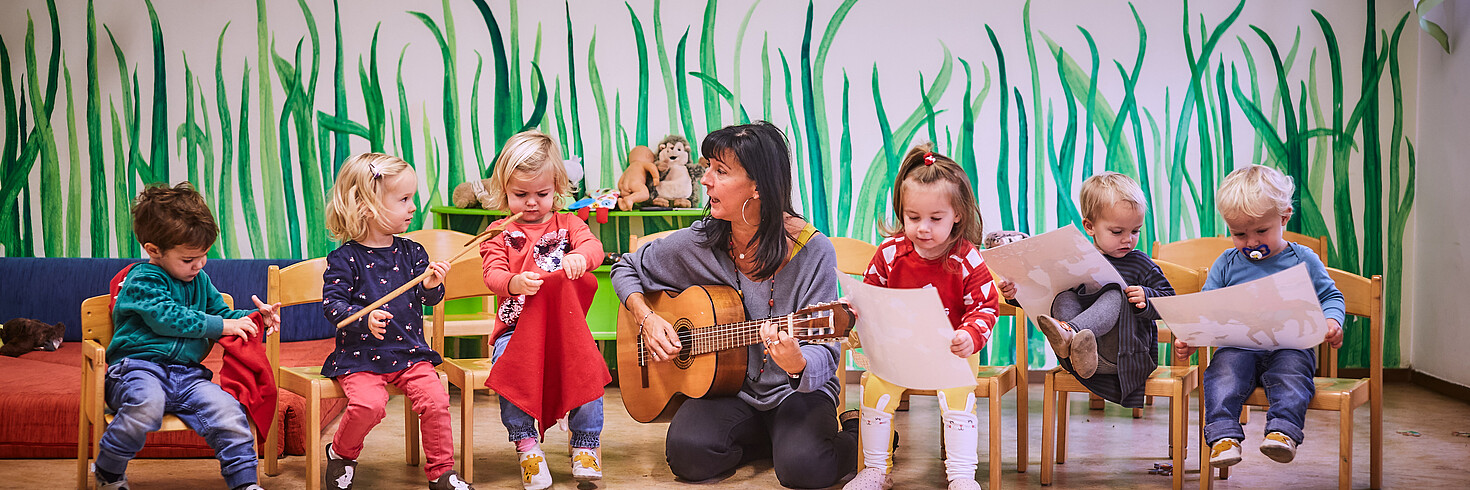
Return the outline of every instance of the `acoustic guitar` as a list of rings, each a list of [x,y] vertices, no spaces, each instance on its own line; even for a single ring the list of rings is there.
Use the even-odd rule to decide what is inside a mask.
[[[837,341],[846,336],[854,323],[854,315],[847,305],[835,302],[813,305],[784,316],[752,321],[746,321],[740,294],[733,288],[726,286],[694,286],[677,293],[646,294],[645,299],[656,314],[670,323],[677,332],[681,349],[674,358],[661,362],[654,361],[641,336],[638,318],[625,308],[621,309],[617,331],[618,376],[624,405],[634,419],[643,423],[668,421],[686,399],[737,394],[744,382],[747,370],[747,346],[760,342],[759,327],[768,320],[777,322],[780,328],[797,339],[811,341]]]

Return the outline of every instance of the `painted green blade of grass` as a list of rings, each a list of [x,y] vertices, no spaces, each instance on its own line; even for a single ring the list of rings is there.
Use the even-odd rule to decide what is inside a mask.
[[[42,247],[46,257],[63,257],[65,251],[62,195],[60,180],[59,156],[50,114],[45,99],[54,99],[55,86],[43,92],[39,80],[43,76],[38,68],[33,23],[27,12],[27,33],[25,41],[25,58],[29,91],[29,100],[35,127],[26,146],[35,150],[29,152],[23,151],[21,168],[31,165],[39,165],[41,174],[39,194],[41,203]],[[22,187],[22,192],[29,192],[29,185]],[[31,158],[37,161],[33,164],[25,163]],[[29,218],[30,213],[23,211],[22,216]],[[23,238],[22,243],[35,243]],[[30,226],[21,226],[25,230],[29,230]],[[30,200],[26,198],[25,203],[29,204]],[[60,49],[58,45],[52,49]]]
[[[575,144],[575,154],[583,158],[584,170],[588,166],[589,160],[586,155],[585,147],[582,137],[576,82],[575,44],[573,36],[573,26],[569,3],[564,1],[564,7],[566,14],[568,66],[567,67],[569,104],[572,140]],[[589,188],[586,183],[584,171],[584,179],[579,187],[585,190]],[[682,59],[682,49],[679,55]]]
[[[332,5],[334,37],[333,93],[334,111],[335,117],[340,120],[350,120],[347,104],[346,69],[347,61],[343,46],[343,35],[340,11],[340,0],[333,0]],[[337,133],[333,142],[332,164],[323,170],[330,173],[329,180],[334,177],[342,164],[350,154],[350,142],[348,134]]]
[[[984,84],[977,96],[971,97],[972,79],[970,64],[961,57],[960,61],[966,72],[966,87],[963,100],[966,101],[962,109],[959,147],[958,151],[963,169],[971,182],[973,196],[980,196],[980,189],[978,177],[979,162],[975,150],[975,120],[981,109],[991,87],[991,78],[989,68],[982,64],[984,79]],[[1006,185],[1002,183],[997,186]]]
[[[544,77],[538,63],[533,62],[531,66],[533,82],[537,89],[534,96],[532,112],[519,131],[525,131],[533,128],[540,124],[545,116],[547,105],[547,89],[544,81]]]
[[[653,19],[655,45],[660,67],[666,99],[665,105],[668,113],[669,134],[679,134],[679,119],[676,110],[676,101],[685,102],[682,97],[676,97],[676,85],[674,81],[673,73],[664,41],[665,36],[661,15],[661,0],[654,0]],[[694,134],[686,132],[685,137],[692,141],[696,139]],[[696,148],[691,148],[691,154],[697,154]],[[690,146],[698,147],[697,143]],[[680,69],[677,73],[684,73]]]
[[[1099,53],[1094,39],[1090,32],[1081,26],[1077,26],[1078,30],[1082,33],[1088,44],[1090,56],[1090,71],[1088,79],[1089,83],[1084,108],[1086,112],[1085,120],[1092,121],[1097,95],[1098,73],[1100,69]],[[1083,165],[1083,180],[1092,175],[1094,166],[1093,162],[1094,130],[1084,126],[1081,130],[1086,133],[1086,138],[1084,154],[1082,161]],[[1104,134],[1110,128],[1097,128],[1096,132]],[[1126,112],[1120,109],[1118,121],[1123,120],[1122,115]],[[1104,145],[1108,146],[1108,141],[1104,141]]]
[[[849,111],[850,105],[850,81],[844,69],[841,117],[842,132],[840,136],[838,162],[849,166],[845,171],[837,172],[839,179],[837,205],[834,209],[842,215],[835,221],[838,226],[837,236],[848,236],[855,208],[852,204],[852,172],[850,166],[852,159],[852,143],[850,117]]]
[[[88,0],[86,42],[86,87],[87,95],[85,116],[89,163],[89,184],[91,209],[90,218],[90,244],[92,257],[108,257],[111,253],[111,238],[108,228],[108,190],[104,157],[100,91],[98,76],[98,41],[93,0]]]
[[[1017,186],[1018,192],[1016,199],[1017,205],[1017,228],[1023,233],[1030,234],[1031,223],[1032,219],[1028,211],[1029,201],[1027,197],[1028,170],[1023,162],[1018,168],[1018,182]],[[1027,123],[1025,105],[1019,87],[1013,89],[1013,95],[1016,102],[1018,126],[1018,155],[1025,156],[1028,143],[1029,134],[1026,129]]]
[[[596,110],[598,114],[598,122],[601,148],[598,157],[601,163],[600,182],[599,187],[613,187],[615,171],[613,160],[618,159],[613,150],[612,130],[609,126],[609,120],[603,87],[596,61],[596,34],[595,29],[588,47],[587,63],[589,84],[592,90]]]
[[[364,104],[368,115],[369,139],[370,149],[375,152],[383,152],[385,148],[385,135],[387,124],[387,119],[378,59],[378,42],[381,22],[375,28],[370,48],[369,63],[370,70],[367,76],[362,75],[363,67],[359,56],[359,73],[360,83],[363,87]]]
[[[733,51],[732,74],[732,82],[730,86],[734,98],[737,102],[743,100],[741,94],[742,89],[741,78],[741,60],[744,41],[749,24],[754,12],[761,2],[757,0],[750,5],[736,31]]]
[[[249,133],[250,99],[250,68],[248,62],[242,62],[240,108],[239,112],[240,124],[238,143],[238,174],[240,178],[240,193],[242,200],[242,210],[246,226],[246,232],[254,258],[264,258],[267,253],[266,243],[257,206],[243,204],[251,203],[256,195],[253,184],[251,149]],[[266,164],[262,161],[262,170]]]
[[[1031,116],[1034,123],[1032,138],[1038,142],[1043,141],[1042,111],[1039,69],[1031,20],[1031,0],[1027,0],[1023,7],[1023,25],[1025,32],[1025,42],[1031,78],[1032,106]],[[1046,205],[1044,179],[1040,178],[1045,170],[1045,146],[1038,143],[1033,151],[1032,169],[1036,176],[1034,189],[1030,190],[1035,197],[1035,214],[1029,217],[1040,230],[1045,228]]]
[[[264,223],[287,223],[282,193],[278,191],[286,185],[282,178],[280,156],[278,152],[278,136],[275,121],[274,87],[271,75],[272,62],[266,0],[256,0],[257,64],[257,76],[259,108],[259,127],[260,135],[258,143],[260,157],[257,162],[260,166],[265,216]],[[268,245],[265,257],[282,258],[292,256],[284,233],[265,233]],[[256,253],[264,252],[258,249]]]
[[[188,179],[197,189],[200,193],[206,196],[210,194],[210,186],[200,181],[197,154],[195,150],[197,146],[192,136],[192,130],[195,123],[194,116],[194,94],[192,87],[194,78],[186,56],[184,57],[185,73],[185,117],[183,122],[175,131],[175,138],[177,142],[178,151],[184,155]]]
[[[485,172],[487,165],[484,157],[480,122],[481,118],[481,113],[479,101],[483,64],[483,56],[476,49],[476,64],[474,74],[472,79],[470,104],[471,108],[470,113],[471,139],[477,165],[480,170],[480,178],[486,178]]]
[[[937,134],[936,112],[932,101],[924,92],[924,81],[923,74],[919,73],[919,90],[921,106],[923,108],[925,116],[924,125],[928,132],[928,141],[938,149],[945,151],[938,147],[939,141]]]
[[[1015,219],[1012,213],[1013,202],[1010,195],[1010,188],[1008,170],[1010,166],[1009,153],[1009,115],[1010,87],[1006,70],[1004,54],[991,26],[987,23],[985,27],[987,36],[996,55],[1000,95],[999,129],[1000,135],[996,176],[999,205],[1002,222],[1002,230],[1015,230]]]
[[[225,251],[224,255],[229,258],[245,258],[239,247],[238,229],[235,225],[234,199],[230,195],[235,190],[233,165],[234,151],[234,142],[233,123],[223,75],[223,41],[230,24],[228,21],[221,30],[217,40],[215,59],[215,94],[217,115],[221,129],[221,152],[219,182],[219,198],[216,205]],[[253,195],[241,193],[243,207],[254,207],[248,205]],[[241,87],[248,87],[248,83],[244,83]],[[245,230],[249,233],[255,230]]]
[[[858,201],[862,203],[882,203],[880,193],[891,189],[892,177],[884,179],[885,165],[887,154],[877,154],[873,159],[865,175]],[[906,146],[925,119],[925,114],[921,106],[916,106],[905,120],[892,131],[895,148]],[[953,57],[946,47],[943,54],[941,67],[931,83],[926,96],[931,100],[937,100],[947,89],[953,73]],[[884,210],[875,204],[876,209],[869,213],[859,213],[853,236],[863,239],[875,237],[877,219],[883,214]],[[900,155],[893,155],[895,162]]]
[[[511,81],[513,77],[507,55],[503,37],[497,19],[485,0],[474,0],[485,24],[491,40],[491,52],[495,70],[495,111],[496,119],[494,140],[497,150],[522,124],[521,114],[518,101],[511,93]],[[450,162],[452,166],[456,147],[455,142],[447,140]],[[459,183],[451,174],[450,190]],[[450,14],[448,0],[444,0],[446,16]],[[485,175],[488,169],[481,167],[481,173]]]
[[[403,62],[408,45],[401,48],[397,63],[396,82],[399,106],[399,132],[401,136],[400,145],[400,157],[411,164],[416,162],[413,143],[413,129],[411,125],[411,112],[408,105],[406,92],[403,79]]]
[[[680,117],[686,137],[691,141],[690,149],[692,161],[698,161],[700,146],[697,141],[699,140],[694,130],[694,118],[690,104],[690,100],[686,72],[686,52],[689,29],[686,29],[676,46],[675,70],[680,75],[676,77],[676,88]]]
[[[802,125],[805,121],[799,118],[797,110],[798,104],[795,99],[796,95],[788,59],[782,50],[778,49],[778,55],[781,59],[785,84],[786,99],[788,112],[788,119],[791,123],[790,134],[794,149],[793,165],[798,165],[797,161],[803,153],[805,141],[802,136]],[[811,210],[812,202],[807,172],[797,171],[798,187],[803,210]]]
[[[871,78],[871,90],[882,143],[880,153],[873,163],[864,179],[864,190],[873,189],[872,200],[863,200],[873,207],[872,213],[867,213],[875,223],[884,223],[885,209],[890,209],[892,205],[890,197],[876,194],[877,186],[869,186],[869,180],[880,179],[891,186],[899,165],[900,152],[899,143],[895,141],[893,131],[882,100],[877,64],[874,63]],[[859,239],[867,240],[871,236],[871,231],[864,230],[860,221],[859,230]]]
[[[1400,165],[1401,142],[1407,143],[1403,133],[1404,129],[1402,86],[1400,74],[1399,47],[1403,25],[1407,18],[1407,13],[1395,29],[1388,51],[1388,69],[1391,86],[1393,123],[1390,136],[1388,222],[1389,234],[1384,238],[1391,244],[1404,244],[1404,234],[1413,203],[1415,174],[1412,143],[1408,144],[1409,158],[1407,187],[1403,187]],[[1402,274],[1389,274],[1385,305],[1384,350],[1382,362],[1387,367],[1400,367],[1400,337],[1403,281]],[[1389,246],[1388,250],[1387,271],[1395,272],[1401,271],[1404,259],[1403,246]]]
[[[1232,112],[1230,108],[1226,86],[1223,66],[1217,70],[1215,83],[1217,91],[1217,97],[1219,108],[1219,114],[1217,118],[1220,128],[1218,141],[1222,141],[1220,156],[1220,170],[1226,174],[1235,168],[1233,145],[1233,131],[1231,117]],[[1217,173],[1216,177],[1218,181],[1223,181],[1223,174]]]
[[[300,63],[304,39],[297,43],[294,57],[296,65],[277,54],[273,56],[276,71],[282,85],[287,91],[287,97],[282,107],[281,116],[277,123],[277,130],[282,136],[278,141],[282,179],[287,185],[283,186],[286,201],[287,233],[286,232],[288,248],[286,257],[296,258],[301,256],[302,250],[301,232],[299,224],[305,221],[301,219],[296,200],[297,186],[293,168],[289,123],[297,116],[296,107],[302,104],[303,92],[301,85],[301,77],[296,68]],[[303,175],[301,181],[305,182],[307,176]],[[304,184],[300,189],[305,190]]]
[[[706,74],[698,72],[689,72],[690,75],[700,80],[703,84],[706,90],[712,90],[730,105],[732,112],[738,112],[740,115],[740,124],[746,124],[750,122],[748,114],[733,95],[732,91],[716,79]]]
[[[649,68],[646,40],[641,22],[629,3],[624,1],[632,25],[638,62],[638,96],[636,108],[637,116],[633,142],[640,145],[648,145],[648,116]]]
[[[129,179],[124,148],[125,137],[123,133],[124,125],[118,116],[116,106],[110,102],[110,107],[113,148],[113,167],[114,171],[112,209],[114,210],[112,223],[112,227],[118,246],[117,253],[119,257],[131,257],[136,255],[127,244],[136,242],[132,240],[131,221],[128,211],[131,198],[128,185]]]
[[[442,108],[445,135],[447,176],[446,189],[452,189],[464,180],[464,172],[461,137],[459,129],[459,111],[456,64],[453,51],[445,34],[431,17],[421,12],[408,12],[420,20],[432,33],[439,47],[445,70],[442,86]],[[501,117],[509,112],[497,112],[497,116]],[[493,26],[493,18],[486,21]],[[497,97],[497,104],[501,103]],[[484,169],[480,169],[483,175]]]
[[[151,0],[145,0],[149,16],[153,42],[153,100],[150,164],[151,173],[148,182],[166,182],[169,177],[168,126],[168,98],[166,61],[163,33]]]
[[[1077,93],[1087,93],[1092,83],[1091,78],[1070,55],[1063,51],[1060,46],[1044,33],[1040,36],[1045,40],[1053,57],[1062,59],[1058,64],[1058,69],[1062,82],[1066,85],[1064,93],[1069,93],[1069,100],[1078,100]],[[1093,109],[1088,122],[1090,133],[1094,128],[1099,133],[1110,134],[1109,131],[1116,122],[1117,116],[1108,100],[1102,94],[1098,94],[1092,103]],[[1116,154],[1110,156],[1113,160],[1108,161],[1105,166],[1106,170],[1122,173],[1137,180],[1136,165],[1132,151],[1125,146],[1118,145]],[[1103,141],[1103,146],[1108,146],[1111,141]],[[1087,100],[1083,99],[1079,101],[1086,104]]]
[[[233,219],[223,213],[222,201],[229,199],[229,189],[217,186],[215,179],[215,161],[212,126],[210,122],[208,102],[203,90],[202,81],[196,77],[194,89],[198,94],[200,109],[198,124],[194,128],[204,166],[201,178],[213,187],[211,194],[206,196],[207,199],[212,197],[215,202],[213,210],[217,215],[219,233],[216,242],[220,246],[211,248],[210,252],[224,258],[235,258],[228,252],[234,239]],[[202,134],[198,131],[201,125],[203,129]]]
[[[816,53],[811,62],[811,90],[807,95],[815,124],[809,124],[809,135],[814,135],[815,146],[819,146],[818,153],[822,155],[823,171],[824,195],[833,193],[832,184],[825,175],[850,172],[850,163],[839,160],[831,161],[831,138],[827,122],[829,118],[827,110],[825,92],[825,71],[826,61],[839,30],[857,0],[844,0],[828,20],[822,36],[817,44]],[[809,1],[809,8],[813,3]]]
[[[568,147],[567,134],[561,94],[560,82],[559,77],[554,80],[553,99],[552,106],[554,110],[555,117],[556,137],[561,147],[562,153],[565,157],[569,158],[573,155]]]
[[[699,57],[700,61],[700,71],[712,77],[718,77],[717,62],[714,37],[717,6],[717,0],[707,0],[700,32]],[[707,132],[711,132],[724,126],[720,108],[720,96],[712,91],[703,91],[703,103],[706,124],[705,128]],[[680,74],[685,72],[681,70],[676,75]]]
[[[73,96],[73,89],[70,71],[63,72],[66,101],[67,141],[69,148],[69,160],[66,198],[65,257],[80,257],[81,235],[81,212],[86,203],[81,199],[81,185],[84,175],[81,170],[79,142],[75,114],[76,100]],[[63,65],[65,59],[63,54]]]
[[[1056,191],[1057,209],[1057,225],[1062,226],[1069,222],[1080,224],[1081,220],[1073,197],[1072,184],[1074,175],[1077,122],[1076,94],[1065,80],[1064,67],[1067,56],[1065,51],[1058,49],[1054,58],[1058,67],[1058,74],[1063,90],[1063,98],[1067,106],[1067,123],[1064,130],[1060,146],[1055,153],[1056,157],[1052,167],[1053,178],[1058,186]],[[1048,137],[1048,145],[1052,144],[1053,139]],[[1053,130],[1049,127],[1048,132]]]

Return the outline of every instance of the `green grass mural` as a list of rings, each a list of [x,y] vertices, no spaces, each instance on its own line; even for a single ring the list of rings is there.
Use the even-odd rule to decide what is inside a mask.
[[[656,0],[574,6],[499,0],[441,0],[438,10],[323,0],[263,0],[215,12],[178,0],[148,0],[97,5],[91,0],[28,0],[8,3],[0,27],[0,87],[4,101],[0,161],[0,255],[138,257],[127,207],[133,195],[148,183],[190,180],[209,198],[223,230],[212,257],[315,257],[334,247],[323,231],[325,194],[344,158],[357,151],[392,151],[414,164],[422,183],[416,227],[431,222],[427,207],[444,203],[457,183],[488,175],[501,144],[515,132],[536,127],[556,136],[568,156],[581,156],[588,175],[580,188],[612,186],[630,146],[656,144],[660,133],[683,135],[696,145],[709,130],[762,117],[787,130],[796,169],[795,193],[804,215],[828,234],[876,241],[879,223],[890,215],[889,193],[901,154],[916,142],[932,140],[971,174],[990,228],[1040,232],[1081,221],[1074,195],[1082,180],[1100,170],[1120,171],[1141,181],[1151,205],[1145,243],[1223,234],[1212,196],[1221,177],[1238,166],[1262,162],[1296,178],[1298,210],[1289,229],[1330,239],[1329,265],[1364,274],[1386,274],[1388,289],[1387,366],[1399,366],[1404,233],[1414,205],[1415,153],[1405,125],[1403,51],[1417,48],[1401,39],[1413,11],[1380,10],[1378,4],[1318,2],[1293,8],[1294,32],[1280,28],[1283,6],[1248,0],[1216,5],[1198,2],[1141,11],[1130,1],[1091,2],[1084,8],[1133,18],[1133,25],[1096,22],[1064,0],[974,6],[951,14],[980,30],[904,30],[892,49],[874,49],[869,31],[894,18],[915,15],[872,1],[666,3]],[[1342,364],[1360,367],[1367,359],[1364,325],[1351,324]],[[993,363],[1008,360],[1012,336],[998,334],[988,352]],[[189,23],[209,25],[205,40],[178,26]],[[1032,362],[1045,362],[1038,335],[1033,335]],[[253,56],[247,50],[251,14],[255,23]],[[760,57],[745,52],[760,37]],[[481,21],[456,29],[466,14]],[[62,35],[74,23],[85,36]]]

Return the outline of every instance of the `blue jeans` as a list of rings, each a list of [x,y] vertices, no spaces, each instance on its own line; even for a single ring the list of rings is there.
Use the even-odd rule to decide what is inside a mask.
[[[238,401],[213,382],[211,371],[201,366],[163,365],[140,359],[126,358],[107,368],[105,384],[106,403],[116,414],[113,422],[107,426],[100,440],[100,448],[96,463],[97,468],[116,474],[124,474],[129,461],[144,447],[146,433],[159,430],[165,412],[175,415],[207,441],[221,463],[221,472],[229,488],[256,482],[257,457],[253,446],[254,440],[246,413]]]
[[[600,436],[604,423],[604,415],[603,398],[599,398],[574,409],[567,415],[567,422],[572,434],[570,440],[571,446],[579,448],[596,448],[600,446]],[[508,431],[510,441],[515,442],[528,438],[539,437],[535,419],[502,397],[499,398],[501,419]],[[502,355],[515,330],[511,330],[496,338],[493,346],[492,363]]]
[[[1311,350],[1299,349],[1285,349],[1270,351],[1224,347],[1217,350],[1203,376],[1202,386],[1206,423],[1204,430],[1206,442],[1212,444],[1222,438],[1245,439],[1240,419],[1243,403],[1258,385],[1264,389],[1269,404],[1265,432],[1282,432],[1299,444],[1304,440],[1303,427],[1308,405],[1315,393],[1314,376],[1317,361]]]

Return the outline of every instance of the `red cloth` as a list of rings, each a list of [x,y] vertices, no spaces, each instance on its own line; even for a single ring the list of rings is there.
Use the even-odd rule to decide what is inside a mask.
[[[542,437],[549,426],[571,410],[601,397],[611,378],[586,324],[586,316],[597,288],[597,280],[589,273],[570,281],[562,271],[542,274],[543,283],[538,293],[527,297],[514,333],[504,352],[494,365],[486,386],[537,420]]]
[[[264,341],[266,327],[258,311],[247,316],[256,324],[259,335],[250,339],[243,339],[237,336],[226,336],[217,341],[223,350],[223,364],[218,378],[221,388],[239,400],[257,429],[257,434],[268,434],[271,429],[277,406],[278,392],[273,370],[267,354]]]

